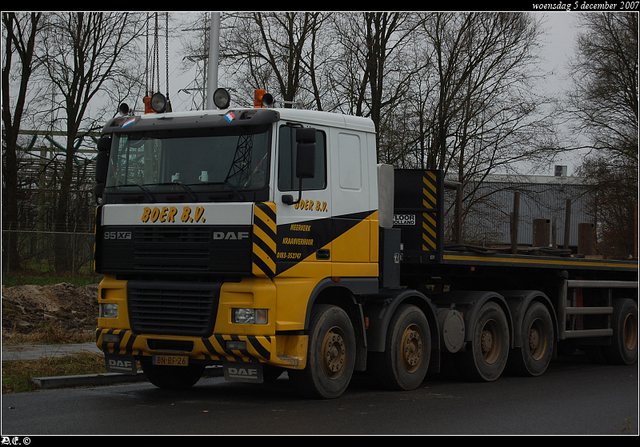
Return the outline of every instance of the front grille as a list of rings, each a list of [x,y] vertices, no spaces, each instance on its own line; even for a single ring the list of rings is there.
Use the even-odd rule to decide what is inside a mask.
[[[136,281],[128,281],[128,308],[131,327],[133,331],[140,334],[181,335],[190,336],[209,337],[212,333],[219,300],[220,283],[191,283]]]
[[[211,232],[209,228],[186,227],[174,228],[148,227],[146,228],[136,228],[134,235],[134,256],[135,262],[134,266],[135,270],[158,271],[208,271],[211,256],[210,249]]]
[[[179,275],[246,275],[252,272],[252,227],[247,225],[193,226],[186,225],[176,226],[140,226],[118,226],[102,227],[98,234],[124,234],[130,237],[126,239],[98,238],[96,266],[100,273],[107,273],[140,276],[147,273],[166,278]]]

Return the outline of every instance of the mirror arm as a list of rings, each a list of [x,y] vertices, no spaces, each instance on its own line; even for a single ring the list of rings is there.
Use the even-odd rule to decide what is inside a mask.
[[[288,205],[293,205],[297,204],[301,201],[302,193],[302,178],[299,178],[299,194],[298,199],[294,201],[292,195],[283,195],[282,198],[282,202]]]

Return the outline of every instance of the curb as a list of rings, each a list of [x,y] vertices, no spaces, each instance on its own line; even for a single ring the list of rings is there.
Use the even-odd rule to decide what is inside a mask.
[[[147,381],[146,375],[140,371],[136,375],[132,375],[117,373],[91,374],[85,375],[63,376],[30,378],[31,382],[39,389],[51,389],[93,386],[102,386],[126,383],[142,382]],[[206,369],[202,377],[218,377],[223,376],[222,367],[214,367]]]
[[[43,377],[31,378],[31,382],[38,388],[43,389],[51,389],[84,386],[98,386],[146,381],[146,375],[140,371],[136,376],[117,373],[94,374],[67,376]]]

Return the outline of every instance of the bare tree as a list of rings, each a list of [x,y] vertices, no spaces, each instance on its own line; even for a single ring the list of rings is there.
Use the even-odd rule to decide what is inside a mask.
[[[299,101],[322,110],[322,105],[317,83],[313,78],[315,76],[317,44],[315,40],[322,24],[327,16],[323,13],[299,13],[295,12],[279,13],[251,12],[224,17],[226,23],[233,22],[233,26],[224,28],[221,38],[221,59],[224,64],[243,68],[234,72],[241,97],[250,98],[255,88],[264,88],[273,93],[275,97],[286,102],[285,106],[290,107],[292,102]]]
[[[100,94],[108,90],[112,83],[118,84],[118,79],[123,80],[126,64],[134,53],[132,46],[144,30],[140,15],[124,13],[52,13],[48,18],[48,25],[46,29],[46,44],[40,49],[39,58],[46,71],[46,80],[52,84],[54,97],[61,99],[57,103],[63,117],[63,129],[66,133],[65,156],[65,165],[59,185],[59,192],[54,221],[56,230],[63,231],[73,229],[70,202],[74,171],[74,158],[78,150],[77,139],[82,129],[91,130],[100,127],[95,123],[104,121],[104,116],[88,116],[92,101]],[[66,254],[64,238],[59,238],[56,248],[56,271],[67,271],[70,267],[70,260]],[[110,109],[115,111],[117,103]]]
[[[590,178],[593,182],[598,201],[596,218],[599,223],[597,227],[601,253],[614,256],[637,255],[638,149],[638,14],[633,12],[581,14],[579,22],[583,30],[577,40],[576,57],[570,65],[573,76],[573,85],[568,97],[568,111],[576,120],[575,132],[586,137],[585,145],[590,151],[578,169],[578,174]]]
[[[637,173],[638,153],[638,15],[634,12],[626,13],[603,13],[585,14],[580,16],[580,23],[584,30],[579,36],[577,42],[577,55],[570,65],[573,81],[573,87],[569,94],[569,111],[578,121],[576,131],[587,135],[589,139],[587,148],[602,152],[611,162],[619,166],[634,165]]]
[[[3,138],[3,179],[4,183],[3,200],[3,221],[11,223],[18,221],[18,171],[17,152],[18,136],[24,112],[28,86],[34,67],[34,51],[39,30],[42,13],[19,14],[3,12],[2,16],[5,46],[5,54],[2,75],[2,112],[4,133]],[[3,261],[6,255],[10,256],[14,268],[19,267],[19,259],[14,238],[8,238],[12,243],[3,250]],[[11,96],[12,88],[11,76],[14,69],[19,72],[16,76],[19,80],[18,91],[13,101]],[[14,54],[19,58],[19,64],[17,69],[12,66]]]
[[[549,131],[550,116],[541,108],[548,99],[535,94],[535,70],[537,59],[536,49],[541,30],[540,23],[531,15],[520,13],[434,13],[425,15],[423,32],[432,50],[433,69],[428,73],[436,87],[431,98],[431,106],[423,109],[428,115],[421,120],[420,129],[427,127],[429,131],[423,133],[431,136],[427,151],[426,168],[441,169],[464,185],[479,185],[481,180],[491,173],[508,170],[512,164],[531,158]],[[462,215],[481,197],[476,197],[477,188],[465,188]]]
[[[333,23],[337,39],[336,52],[338,56],[334,65],[328,75],[332,80],[331,84],[339,91],[344,105],[342,111],[353,115],[370,117],[374,123],[378,134],[379,158],[387,159],[388,152],[384,147],[382,122],[384,115],[397,107],[404,107],[402,102],[406,97],[416,66],[405,58],[405,49],[413,42],[414,32],[418,25],[415,14],[403,13],[364,12],[364,13],[345,13],[337,15]]]
[[[525,132],[532,123],[532,117],[543,99],[531,95],[529,90],[534,79],[532,68],[536,60],[533,53],[540,31],[530,15],[511,13],[442,13],[430,15],[424,23],[426,36],[433,47],[435,78],[439,87],[431,109],[432,117],[428,120],[432,127],[433,140],[427,167],[447,170],[454,169],[460,180],[482,165],[486,170],[495,169],[498,163],[509,163],[526,154],[514,152],[513,141],[506,138],[516,132]]]

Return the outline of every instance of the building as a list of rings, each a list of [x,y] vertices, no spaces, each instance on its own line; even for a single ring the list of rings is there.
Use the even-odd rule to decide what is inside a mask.
[[[533,246],[534,222],[548,225],[548,246],[565,247],[565,223],[567,219],[567,210],[569,206],[569,247],[578,247],[578,224],[595,224],[594,197],[589,187],[588,179],[575,177],[567,177],[561,167],[554,176],[528,175],[524,176],[502,175],[490,175],[481,182],[471,181],[465,185],[463,193],[463,209],[468,211],[463,215],[462,240],[468,244],[484,246],[511,245],[511,215],[517,207],[518,220],[517,235],[517,244],[523,246]],[[447,213],[448,223],[452,223],[454,212]],[[447,198],[447,203],[454,203],[453,192],[449,192],[453,195]]]

